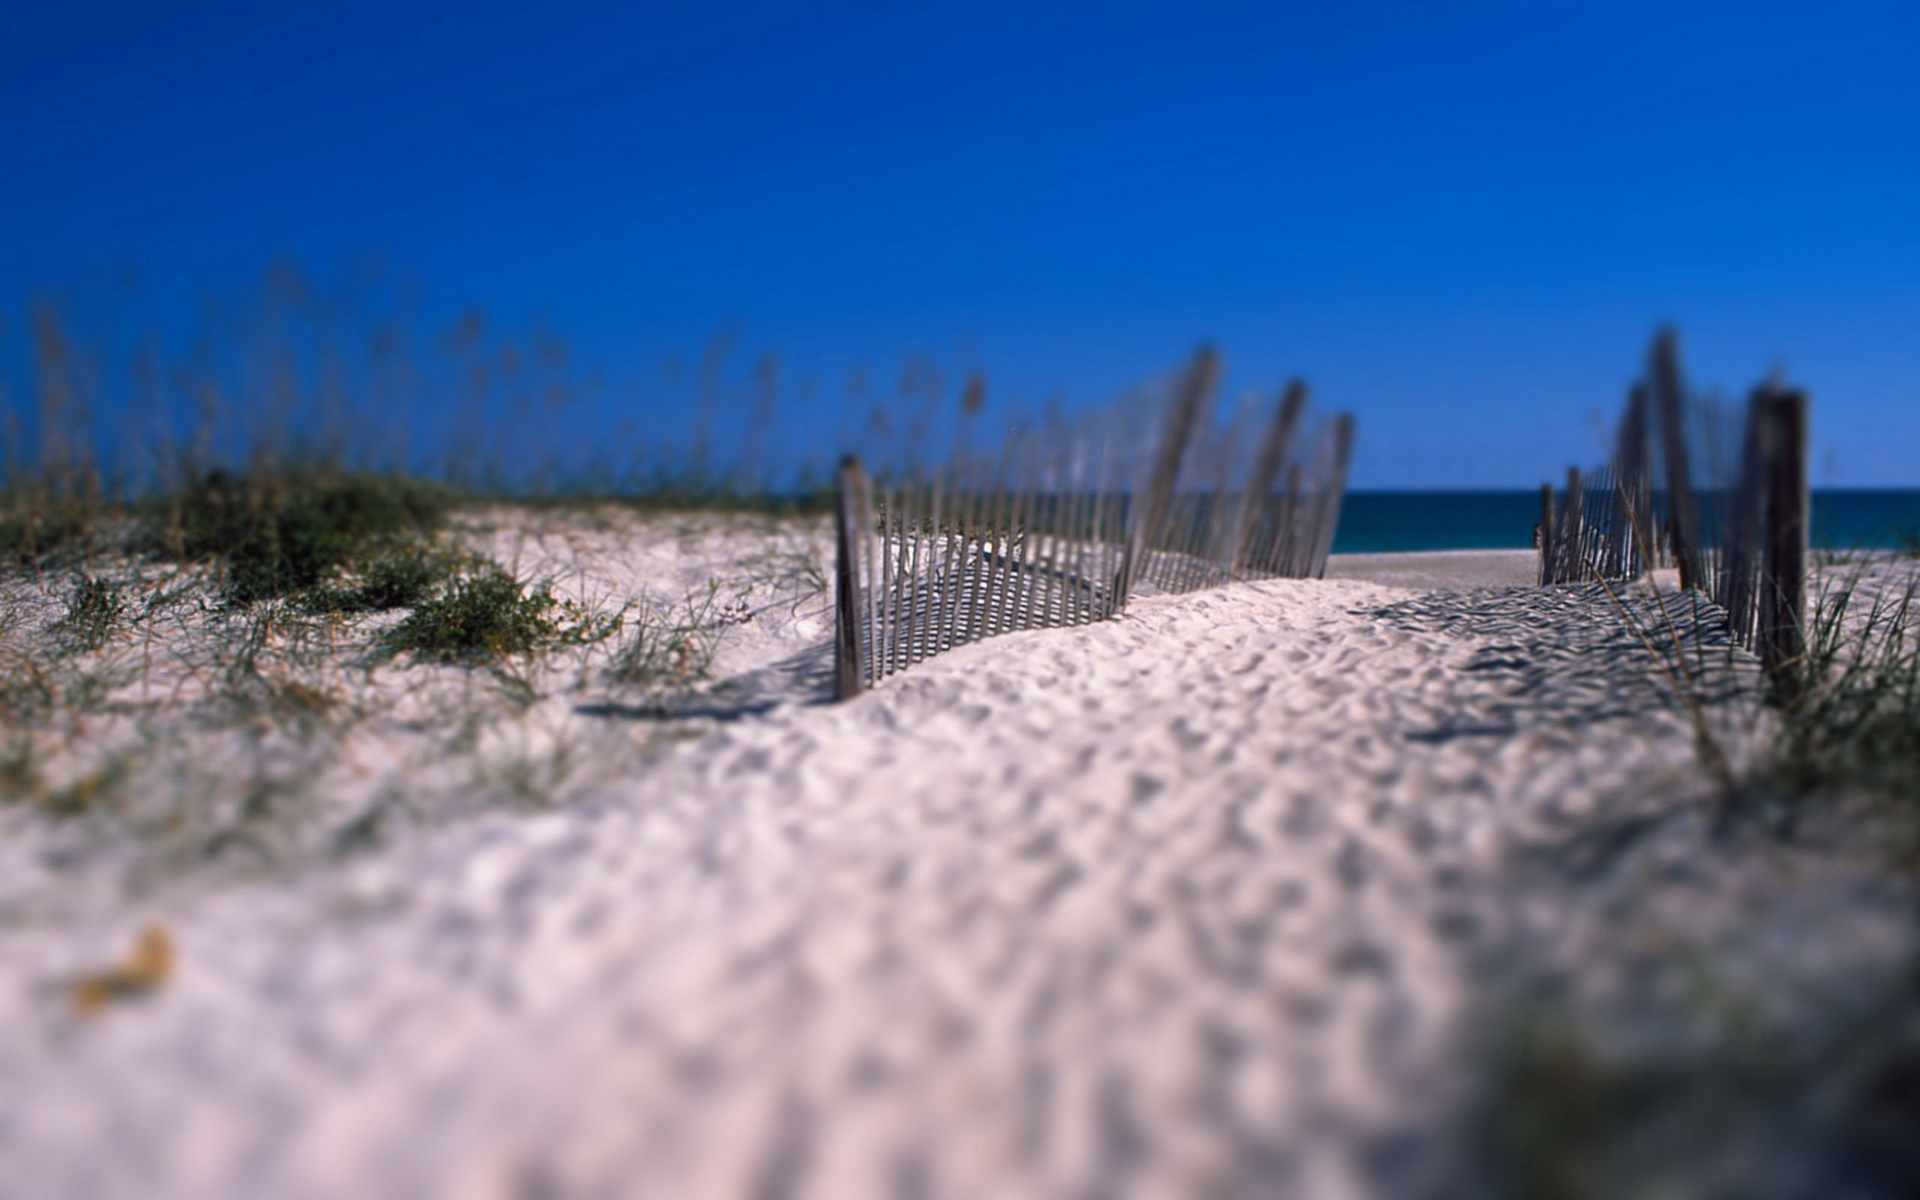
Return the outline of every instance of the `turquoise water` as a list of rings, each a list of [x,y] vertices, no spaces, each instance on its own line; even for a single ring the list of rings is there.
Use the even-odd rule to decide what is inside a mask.
[[[1353,553],[1461,549],[1528,549],[1539,514],[1538,491],[1356,492],[1347,497],[1333,549],[1334,553]],[[1841,549],[1899,547],[1903,533],[1920,534],[1920,489],[1890,490],[1815,490],[1814,544]]]

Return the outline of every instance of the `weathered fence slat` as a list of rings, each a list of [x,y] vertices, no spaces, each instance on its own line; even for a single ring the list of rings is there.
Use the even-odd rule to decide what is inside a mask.
[[[1158,452],[1138,513],[1131,516],[1134,526],[1115,591],[1122,598],[1131,593],[1136,574],[1147,566],[1147,553],[1160,540],[1167,522],[1183,462],[1193,434],[1209,404],[1218,378],[1218,357],[1210,347],[1199,350],[1185,375],[1181,390],[1158,445]]]
[[[1771,455],[1765,389],[1759,389],[1750,397],[1736,476],[1726,495],[1724,524],[1715,579],[1717,600],[1725,612],[1730,633],[1741,644],[1752,644],[1756,635],[1757,606],[1756,575],[1763,567],[1758,540],[1765,524],[1766,476]]]
[[[1808,408],[1805,394],[1777,388],[1767,388],[1762,405],[1768,461],[1765,475],[1767,520],[1764,577],[1760,598],[1760,652],[1763,664],[1778,686],[1785,686],[1789,676],[1795,673],[1806,652],[1806,604],[1810,509],[1809,481],[1807,468]]]
[[[1332,473],[1327,483],[1324,505],[1320,513],[1315,558],[1309,577],[1320,579],[1324,577],[1342,506],[1353,446],[1355,426],[1351,415],[1343,413],[1335,421]]]
[[[1276,545],[1273,561],[1278,573],[1290,577],[1304,574],[1299,557],[1299,549],[1301,541],[1301,522],[1304,518],[1305,500],[1304,467],[1298,463],[1289,468],[1287,492],[1282,517],[1276,524]]]
[[[837,700],[851,699],[869,682],[863,652],[862,628],[864,612],[860,553],[866,541],[865,523],[870,519],[871,505],[864,471],[857,457],[847,456],[840,465],[836,504],[836,603],[835,692]]]
[[[1231,569],[1236,575],[1247,569],[1250,547],[1280,471],[1285,462],[1294,432],[1306,407],[1308,390],[1304,381],[1297,379],[1289,382],[1280,399],[1276,414],[1248,477],[1235,527]]]
[[[922,526],[925,520],[924,493],[920,487],[912,487],[905,490],[902,497],[902,517],[905,524],[902,564],[906,600],[901,622],[901,666],[908,667],[918,660],[919,613],[924,596],[920,581],[920,550],[923,540]]]
[[[1540,484],[1540,504],[1539,543],[1541,562],[1538,583],[1545,585],[1557,582],[1555,548],[1556,528],[1555,491],[1551,482]]]
[[[1666,472],[1669,536],[1681,588],[1688,589],[1702,587],[1698,518],[1685,425],[1685,384],[1680,368],[1677,335],[1672,329],[1663,329],[1656,337],[1649,364],[1649,388],[1661,425]]]
[[[1616,498],[1623,510],[1627,553],[1622,575],[1636,578],[1643,570],[1651,569],[1655,560],[1654,513],[1652,495],[1652,456],[1647,411],[1647,389],[1637,383],[1630,389],[1628,402],[1619,427],[1614,454],[1616,477],[1621,486]]]
[[[1561,568],[1559,574],[1563,580],[1577,580],[1581,574],[1581,529],[1583,517],[1583,497],[1581,491],[1581,474],[1578,467],[1569,467],[1567,472],[1561,534],[1556,540],[1561,552]]]
[[[983,520],[980,509],[985,493],[985,468],[978,461],[964,465],[956,475],[955,521],[952,534],[952,556],[951,579],[954,601],[945,636],[947,646],[958,646],[971,638],[971,623],[978,610],[978,598],[975,592],[977,569],[973,544],[974,532]]]

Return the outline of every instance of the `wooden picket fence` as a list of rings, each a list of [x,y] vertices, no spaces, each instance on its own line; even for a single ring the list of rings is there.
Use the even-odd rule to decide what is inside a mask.
[[[1542,531],[1541,580],[1543,584],[1638,577],[1649,560],[1649,537],[1637,535],[1634,523],[1634,496],[1644,476],[1625,476],[1610,464],[1585,472],[1573,467],[1568,470],[1565,492],[1556,498],[1551,484],[1542,485]]]
[[[1079,418],[1016,431],[988,453],[959,453],[937,466],[894,470],[874,479],[855,457],[844,460],[838,475],[836,605],[836,693],[843,700],[947,649],[1013,630],[1076,625],[1117,616],[1132,595],[1188,592],[1240,579],[1323,576],[1342,502],[1355,427],[1349,415],[1310,426],[1306,385],[1292,382],[1271,407],[1217,423],[1211,414],[1219,377],[1219,357],[1205,348],[1177,375],[1165,405],[1119,404]]]
[[[1612,462],[1589,473],[1569,469],[1566,490],[1557,498],[1551,484],[1542,485],[1541,584],[1638,578],[1654,567],[1674,566],[1680,587],[1699,591],[1720,605],[1733,640],[1757,652],[1776,678],[1805,653],[1810,500],[1808,470],[1808,402],[1805,394],[1771,381],[1754,388],[1742,412],[1693,394],[1685,384],[1674,331],[1664,329],[1654,340],[1644,380],[1633,387],[1621,419]]]

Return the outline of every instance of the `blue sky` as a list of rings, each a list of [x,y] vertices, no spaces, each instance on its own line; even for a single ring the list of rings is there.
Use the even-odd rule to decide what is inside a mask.
[[[761,354],[778,354],[785,387],[813,380],[814,406],[784,405],[770,453],[824,454],[858,422],[847,379],[859,368],[890,380],[910,359],[987,372],[1000,413],[1046,401],[1091,405],[1167,368],[1202,338],[1222,346],[1234,392],[1306,374],[1320,403],[1359,415],[1358,486],[1526,486],[1601,454],[1601,435],[1658,322],[1679,323],[1695,377],[1741,391],[1777,364],[1815,396],[1816,484],[1920,485],[1920,5],[1657,4],[1498,0],[1422,5],[1358,1],[1325,5],[462,5],[39,5],[10,14],[0,60],[0,348],[21,410],[22,317],[34,298],[53,297],[101,347],[188,340],[209,294],[242,297],[277,259],[344,293],[370,262],[423,327],[480,307],[497,330],[548,330],[624,390],[566,408],[547,433],[557,446],[686,434],[686,392],[662,382],[730,330],[742,379]]]

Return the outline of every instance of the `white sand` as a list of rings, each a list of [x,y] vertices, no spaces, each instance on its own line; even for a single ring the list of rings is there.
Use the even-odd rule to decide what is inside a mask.
[[[1538,582],[1540,556],[1536,550],[1471,550],[1384,554],[1346,554],[1330,556],[1326,574],[1329,579],[1354,579],[1417,589],[1532,586]]]
[[[0,923],[0,1196],[196,1197],[1151,1197],[1420,1194],[1463,1169],[1450,1125],[1464,1097],[1457,1059],[1481,965],[1520,925],[1539,924],[1511,871],[1516,853],[1657,797],[1683,802],[1702,790],[1691,738],[1604,601],[1581,589],[1428,591],[1336,579],[1261,583],[1138,603],[1120,621],[1012,635],[948,653],[844,707],[813,703],[827,617],[822,596],[764,609],[770,632],[728,650],[743,684],[707,697],[665,750],[659,722],[581,714],[618,700],[578,691],[548,697],[532,713],[632,774],[587,780],[562,809],[438,821],[341,866],[77,907],[58,902],[59,872],[43,869]],[[663,596],[759,542],[727,528],[668,540],[654,527],[580,536],[583,578],[632,595],[653,571]],[[116,956],[147,919],[172,928],[180,966],[157,995],[78,1021],[58,981]],[[1429,580],[1445,573],[1431,558],[1390,567],[1336,558],[1332,573]],[[393,752],[397,770],[436,770],[410,742]],[[1478,557],[1469,578],[1520,573],[1515,563]]]

